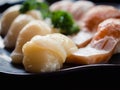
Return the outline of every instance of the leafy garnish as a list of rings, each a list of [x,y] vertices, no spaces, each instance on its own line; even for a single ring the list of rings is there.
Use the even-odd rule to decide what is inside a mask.
[[[44,19],[50,16],[51,12],[49,10],[49,4],[46,2],[38,2],[37,5],[37,9],[40,10],[41,13]]]
[[[66,35],[70,35],[76,33],[80,30],[76,23],[74,21],[72,15],[67,12],[63,11],[54,11],[53,13],[52,11],[51,19],[53,24],[55,28],[59,28],[61,34],[62,33]]]
[[[47,2],[39,2],[36,0],[25,0],[22,5],[20,9],[20,13],[26,13],[28,11],[36,9],[36,10],[40,10],[41,13],[43,17],[44,18],[48,17],[49,13],[49,6]]]
[[[77,24],[75,23],[73,18],[71,14],[67,12],[63,11],[56,11],[52,12],[49,10],[49,6],[47,2],[39,2],[36,0],[25,0],[22,5],[20,9],[21,14],[22,13],[26,13],[27,11],[35,9],[40,11],[44,19],[49,17],[51,19],[52,23],[55,28],[58,28],[59,32],[66,35],[70,35],[76,33],[80,30]]]
[[[30,10],[36,9],[37,7],[37,2],[34,1],[36,0],[25,0],[22,5],[20,9],[20,13],[25,13]]]

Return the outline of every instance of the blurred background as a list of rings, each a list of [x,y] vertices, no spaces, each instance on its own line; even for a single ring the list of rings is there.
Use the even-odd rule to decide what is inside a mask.
[[[2,5],[6,3],[15,3],[25,1],[23,0],[0,0],[0,5]],[[108,2],[108,3],[112,2],[116,3],[120,2],[120,0],[90,0],[88,1],[99,2]],[[52,3],[56,1],[62,1],[60,0],[37,0],[40,1],[46,1],[50,3]],[[76,0],[71,0],[74,1],[78,1]]]
[[[14,4],[22,3],[24,0],[0,0],[0,13],[2,13],[5,9]],[[87,0],[89,1],[93,1],[94,3],[98,3],[99,5],[99,3],[112,4],[110,3],[115,4],[119,4],[120,2],[120,0]],[[50,4],[51,4],[57,1],[62,1],[60,0],[37,0],[40,1],[46,1]],[[77,0],[71,0],[74,1],[79,1]]]
[[[24,1],[22,0],[0,0],[0,5],[2,5],[6,3],[14,3]]]
[[[25,1],[23,0],[0,0],[0,5],[1,5],[5,3],[11,3]],[[120,2],[120,0],[90,0],[88,1],[99,2]],[[46,1],[51,2],[60,1],[62,0],[38,0],[41,1]],[[75,1],[77,0],[73,0],[71,1]]]
[[[107,3],[114,2],[115,3],[120,2],[120,0],[89,0],[87,1],[99,2],[109,2]],[[45,0],[52,3],[56,1],[62,1],[60,0]],[[75,1],[77,0],[72,0]]]
[[[15,4],[19,4],[23,2],[24,1],[26,0],[0,0],[0,16],[1,14],[1,13],[9,7]],[[120,0],[89,0],[87,1],[91,1],[97,4],[106,4],[115,6],[119,8],[120,8]],[[49,3],[50,4],[51,4],[57,1],[62,1],[60,0],[37,0],[40,1],[45,1]],[[73,1],[80,1],[78,0],[70,0]],[[67,0],[67,1],[68,1],[69,0]],[[83,0],[84,1],[86,0]],[[81,1],[82,1],[82,0],[81,0]]]

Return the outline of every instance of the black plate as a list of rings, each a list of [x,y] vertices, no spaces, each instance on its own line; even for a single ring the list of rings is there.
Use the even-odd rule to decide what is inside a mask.
[[[68,83],[64,85],[66,86],[69,82],[70,88],[73,85],[78,85],[77,87],[79,87],[79,85],[78,83],[73,83],[76,82],[82,82],[87,80],[88,81],[83,84],[90,84],[94,79],[95,81],[110,80],[116,81],[120,80],[120,73],[119,75],[120,69],[120,54],[113,55],[111,59],[110,59],[108,63],[104,64],[100,64],[86,65],[78,65],[68,64],[64,64],[64,67],[60,70],[55,72],[39,73],[40,74],[33,73],[29,73],[25,71],[23,66],[15,65],[14,66],[11,62],[10,56],[10,52],[8,50],[0,48],[0,80],[9,80],[7,79],[14,80],[34,80],[47,81],[47,84],[51,84],[49,83],[54,80],[55,81],[54,84],[57,83],[61,82]],[[2,7],[7,7],[13,5],[13,4],[7,4],[0,6],[1,12],[3,12],[5,8]],[[110,4],[113,5],[117,7],[119,7],[119,4],[114,3]],[[103,81],[105,82],[103,83],[109,83],[107,82]],[[109,4],[111,3],[107,3],[105,4]],[[97,4],[99,4],[98,2]],[[116,85],[118,85],[117,83]],[[106,84],[105,85],[106,87]]]

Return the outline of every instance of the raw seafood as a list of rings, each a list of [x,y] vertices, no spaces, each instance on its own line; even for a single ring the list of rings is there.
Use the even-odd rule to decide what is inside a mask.
[[[75,52],[77,49],[77,48],[73,42],[72,41],[72,40],[65,36],[61,34],[55,33],[57,34],[49,34],[45,36],[39,36],[41,35],[37,36],[39,35],[33,37],[30,41],[24,44],[22,49],[24,57],[23,60],[23,64],[26,70],[26,71],[31,72],[49,72],[59,70],[61,68],[62,68],[64,62],[65,64],[66,57],[71,53]]]
[[[31,38],[36,35],[43,35],[50,34],[52,31],[50,27],[44,22],[39,20],[34,20],[30,22],[25,26],[23,28],[20,32],[17,39],[15,48],[11,54],[12,62],[17,64],[21,64],[23,59],[23,55],[22,50],[23,45],[28,41],[30,41]]]
[[[81,20],[82,16],[86,13],[92,8],[96,5],[92,2],[90,1],[77,1],[73,3],[71,7],[68,8],[70,8],[69,11],[73,16],[76,21],[77,21]]]
[[[114,53],[116,47],[120,40],[120,19],[108,19],[99,24],[97,32],[90,43],[90,44],[83,48],[81,48],[76,52],[74,53],[70,56],[68,58],[66,62],[72,63],[83,64],[93,64],[105,62],[109,62],[108,61],[112,56]]]
[[[1,21],[1,28],[0,32],[1,36],[4,36],[2,37],[6,36],[7,33],[12,23],[16,18],[18,16],[21,14],[19,10],[20,10],[21,6],[22,5],[15,5],[8,8],[8,9],[4,11],[1,18],[2,18]],[[30,15],[36,19],[37,19],[41,20],[42,18],[40,11],[36,10],[31,10],[29,11],[24,14]]]
[[[59,1],[54,3],[49,7],[50,11],[54,11],[59,10],[69,11],[70,8],[73,3],[73,2],[66,0],[62,0],[64,1]]]
[[[35,19],[29,15],[21,14],[23,15],[20,15],[15,19],[10,27],[10,29],[4,39],[4,43],[6,48],[13,49],[14,49],[18,35],[22,28],[28,23],[33,20]]]
[[[97,32],[98,24],[107,19],[112,18],[120,18],[120,11],[116,8],[112,6],[106,5],[98,5],[96,6],[95,6],[92,8],[85,14],[84,15],[82,18],[82,20],[80,22],[81,31],[78,33],[76,34],[78,35],[73,36],[72,39],[76,44],[79,48],[84,47],[88,44],[93,37],[96,32]]]
[[[4,37],[7,33],[14,19],[20,14],[19,11],[21,5],[16,5],[12,6],[3,12],[1,20],[1,27],[0,34]]]

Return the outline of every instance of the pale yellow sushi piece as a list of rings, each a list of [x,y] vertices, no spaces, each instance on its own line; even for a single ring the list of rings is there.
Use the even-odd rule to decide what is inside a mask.
[[[63,46],[67,54],[67,56],[72,55],[70,54],[78,50],[77,46],[75,44],[71,39],[64,35],[59,33],[53,33],[51,36],[51,34],[46,36],[49,38],[51,38],[57,42],[62,46]]]
[[[12,23],[16,18],[18,16],[21,14],[23,13],[21,13],[20,12],[21,5],[15,5],[8,8],[8,9],[4,11],[2,16],[1,19],[1,27],[0,34],[4,37],[7,33]],[[42,18],[41,12],[37,10],[31,10],[29,11],[23,14],[25,14],[29,15],[35,18],[36,19],[37,19],[41,20]]]
[[[18,35],[22,28],[31,21],[36,19],[34,19],[34,18],[29,15],[23,14],[21,15],[20,15],[17,17],[16,18],[13,22],[7,34],[4,39],[4,43],[6,48],[13,49],[15,46]]]
[[[25,14],[29,15],[36,19],[41,20],[43,19],[42,16],[41,12],[37,10],[31,10],[25,13]]]
[[[4,11],[1,17],[1,28],[0,33],[3,37],[4,36],[7,34],[8,30],[10,27],[13,21],[20,13],[19,14],[19,10],[21,6],[22,5],[15,5],[8,8],[8,9]]]
[[[55,71],[61,69],[66,60],[67,57],[74,52],[78,50],[77,46],[75,45],[71,39],[64,35],[59,33],[56,33],[52,34],[48,34],[44,36],[37,35],[33,37],[30,41],[24,44],[22,49],[24,57],[23,60],[23,64],[25,68],[26,71],[31,72],[48,72]]]
[[[25,68],[26,71],[31,72],[46,72],[59,70],[62,66],[65,61],[67,54],[66,56],[66,52],[62,46],[57,42],[56,42],[52,39],[45,36],[34,36],[31,41],[28,42],[24,44],[22,49],[24,57],[23,60],[23,64]]]
[[[12,61],[13,63],[17,63],[18,64],[22,63],[23,57],[22,48],[25,43],[30,40],[33,36],[38,35],[43,35],[50,34],[52,31],[50,27],[44,22],[39,20],[36,20],[29,22],[20,32],[18,36],[18,37],[15,48],[11,55]]]

